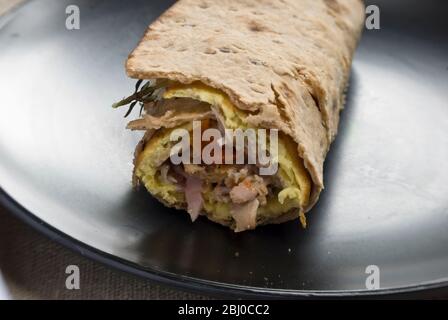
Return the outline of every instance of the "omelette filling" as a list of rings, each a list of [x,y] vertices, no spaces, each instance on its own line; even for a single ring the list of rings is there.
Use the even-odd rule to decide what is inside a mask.
[[[259,224],[278,219],[287,214],[294,214],[301,219],[302,225],[306,225],[303,210],[308,205],[311,191],[311,180],[302,159],[298,157],[297,145],[291,137],[280,132],[278,138],[277,171],[274,175],[264,176],[260,174],[259,164],[173,164],[170,157],[176,142],[170,138],[174,130],[183,129],[193,133],[193,121],[201,121],[202,129],[215,128],[222,132],[226,129],[247,129],[251,127],[245,120],[249,112],[236,108],[223,92],[198,82],[186,85],[167,81],[157,80],[157,84],[147,97],[151,97],[150,101],[141,101],[142,94],[137,92],[121,104],[137,100],[141,102],[143,113],[141,118],[130,122],[128,128],[135,130],[145,130],[147,134],[140,152],[136,157],[135,175],[138,181],[145,186],[147,190],[166,205],[188,211],[193,222],[202,214],[214,222],[230,226],[237,232],[253,229]],[[141,90],[144,94],[148,87]]]

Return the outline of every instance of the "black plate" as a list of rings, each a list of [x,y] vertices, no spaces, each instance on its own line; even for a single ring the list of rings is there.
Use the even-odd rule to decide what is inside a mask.
[[[235,234],[226,229],[203,220],[192,225],[186,214],[165,208],[144,192],[132,192],[130,181],[132,154],[140,135],[125,131],[124,110],[112,111],[110,104],[133,89],[133,81],[126,78],[123,65],[128,53],[133,49],[148,24],[170,5],[165,1],[117,1],[48,0],[32,1],[0,20],[0,86],[1,90],[0,133],[0,166],[1,202],[38,228],[77,251],[121,269],[172,285],[214,293],[263,296],[340,296],[366,294],[386,294],[445,286],[448,282],[448,172],[446,164],[448,157],[448,49],[446,1],[376,1],[381,10],[381,30],[366,31],[355,59],[347,106],[342,118],[339,135],[327,159],[325,175],[326,188],[317,207],[309,214],[309,228],[301,231],[298,222],[261,228],[254,232]],[[81,8],[81,30],[69,31],[65,28],[65,7],[73,2]],[[381,290],[373,291],[366,290],[366,268],[369,264],[380,267]]]

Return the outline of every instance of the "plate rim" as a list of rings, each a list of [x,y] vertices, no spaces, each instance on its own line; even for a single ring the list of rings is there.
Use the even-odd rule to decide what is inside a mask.
[[[143,267],[137,264],[98,249],[72,237],[47,223],[20,204],[0,186],[0,204],[9,212],[43,235],[75,253],[116,270],[134,275],[153,282],[173,288],[198,294],[231,298],[251,298],[298,299],[347,298],[367,298],[392,297],[397,295],[424,292],[437,289],[448,289],[448,277],[432,281],[413,284],[406,286],[394,287],[375,290],[306,290],[284,289],[265,288],[231,284],[181,275],[149,267]]]

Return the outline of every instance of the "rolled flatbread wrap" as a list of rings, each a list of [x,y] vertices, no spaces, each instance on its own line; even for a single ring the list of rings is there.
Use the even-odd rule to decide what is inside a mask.
[[[348,81],[354,52],[362,31],[364,19],[364,6],[362,0],[180,0],[153,23],[126,62],[127,75],[138,80],[134,94],[116,104],[115,107],[130,105],[130,111],[136,105],[141,106],[141,116],[129,123],[128,128],[146,132],[135,153],[134,183],[145,187],[155,197],[168,206],[188,211],[193,221],[202,215],[213,221],[229,227],[238,232],[253,229],[259,225],[279,223],[298,218],[306,226],[305,213],[315,205],[323,188],[323,165],[330,146],[338,131],[339,116],[344,104],[344,94]],[[173,164],[171,157],[176,141],[172,141],[172,134],[181,128],[192,135],[194,123],[200,122],[202,128],[215,128],[225,134],[226,129],[257,129],[278,130],[277,173],[269,176],[259,175],[259,164]]]

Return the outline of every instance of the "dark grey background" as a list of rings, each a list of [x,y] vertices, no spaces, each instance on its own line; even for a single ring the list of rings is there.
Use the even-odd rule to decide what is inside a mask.
[[[444,285],[448,275],[447,229],[448,225],[448,168],[448,111],[447,107],[448,77],[447,5],[442,1],[376,1],[382,10],[382,29],[365,32],[354,63],[347,105],[342,117],[339,135],[328,157],[325,172],[326,188],[317,207],[309,215],[309,228],[301,231],[297,222],[262,228],[254,232],[237,235],[203,220],[192,226],[186,214],[166,209],[144,192],[132,192],[130,182],[132,153],[139,136],[124,130],[123,112],[110,110],[110,103],[128,93],[134,83],[125,76],[123,65],[127,55],[134,47],[149,23],[170,4],[165,1],[47,1],[32,1],[0,22],[0,86],[2,90],[0,125],[0,185],[4,192],[0,198],[10,209],[42,230],[50,234],[81,253],[149,278],[196,290],[242,294],[289,295],[324,295],[365,293],[366,265],[380,266],[382,290],[401,290],[407,287]],[[65,30],[65,6],[77,3],[81,10],[81,31]]]

